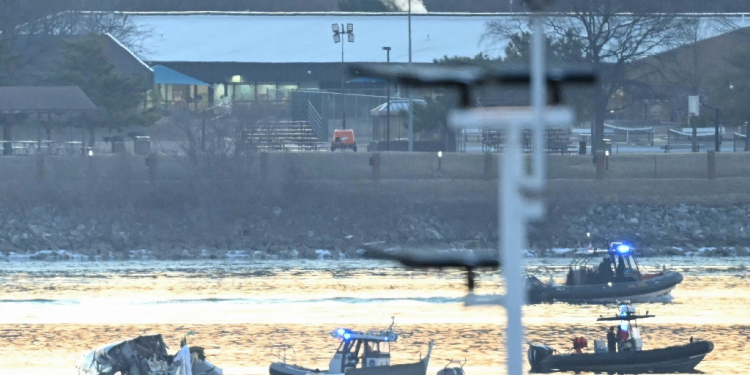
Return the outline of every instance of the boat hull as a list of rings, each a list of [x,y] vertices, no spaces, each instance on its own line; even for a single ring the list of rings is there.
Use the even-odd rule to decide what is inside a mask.
[[[532,356],[531,352],[535,347],[530,348],[529,360],[533,372],[541,373],[558,372],[601,372],[627,374],[691,372],[713,348],[713,343],[709,341],[699,341],[689,344],[658,349],[612,353],[592,353],[557,355],[539,356]]]
[[[679,272],[667,271],[660,275],[646,280],[620,283],[583,285],[574,286],[541,284],[537,278],[530,278],[527,287],[529,302],[548,302],[555,301],[578,302],[616,302],[620,300],[629,300],[633,301],[644,300],[667,296],[675,286],[682,282],[683,278]]]
[[[427,357],[417,363],[390,365],[391,366],[381,366],[358,368],[351,368],[346,370],[346,375],[426,375],[429,357]],[[330,375],[327,370],[310,369],[296,365],[278,362],[270,364],[269,371],[269,375],[300,375],[313,374]]]
[[[291,364],[283,363],[277,362],[279,363],[272,363],[269,367],[269,375],[304,375],[310,373],[315,373],[326,374],[327,370],[321,371],[317,369],[310,369],[295,365]]]

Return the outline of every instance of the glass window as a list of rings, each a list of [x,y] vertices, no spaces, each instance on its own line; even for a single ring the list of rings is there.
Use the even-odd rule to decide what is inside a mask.
[[[191,96],[190,93],[185,85],[172,85],[172,100],[175,101],[185,101]]]
[[[255,100],[255,86],[248,84],[234,84],[234,100],[241,101],[250,101]]]
[[[299,86],[299,89],[308,90],[315,90],[319,89],[319,84],[316,82],[301,82]]]
[[[198,86],[197,89],[197,94],[200,98],[196,101],[204,102],[208,102],[208,92],[209,87],[207,86]]]
[[[257,100],[276,100],[276,85],[274,84],[262,83],[257,85]]]
[[[222,84],[215,84],[214,86],[213,84],[214,90],[214,103],[219,103],[226,94],[224,89],[224,85]]]
[[[299,85],[289,84],[280,84],[279,86],[278,84],[277,95],[276,100],[285,101],[290,100],[291,96],[291,92],[299,89]]]

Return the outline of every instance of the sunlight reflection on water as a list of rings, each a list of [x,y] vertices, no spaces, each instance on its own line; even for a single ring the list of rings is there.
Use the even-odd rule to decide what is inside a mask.
[[[293,344],[300,364],[324,368],[337,344],[327,333],[342,324],[359,330],[386,326],[394,314],[401,336],[393,351],[394,363],[412,362],[425,352],[430,338],[438,341],[428,373],[433,375],[450,359],[468,358],[467,373],[473,375],[504,373],[502,347],[503,309],[490,307],[465,308],[460,300],[464,293],[463,274],[455,271],[431,272],[406,270],[381,262],[321,262],[299,261],[246,263],[202,262],[40,263],[0,264],[0,327],[3,343],[0,347],[0,368],[18,374],[73,375],[75,359],[89,348],[145,333],[162,332],[167,343],[176,347],[180,336],[190,329],[198,334],[190,341],[205,347],[212,362],[224,368],[226,374],[265,374],[271,360],[269,346],[275,343]],[[750,363],[744,360],[750,329],[746,316],[750,303],[747,263],[750,259],[665,258],[644,260],[646,268],[660,268],[663,263],[685,274],[685,281],[673,291],[673,302],[638,304],[639,312],[648,310],[658,317],[641,322],[646,348],[687,342],[690,336],[714,341],[716,348],[697,369],[714,374],[750,374]],[[555,304],[526,306],[524,321],[527,327],[527,339],[544,341],[560,349],[568,349],[571,337],[583,334],[591,339],[604,337],[606,326],[594,321],[599,315],[612,313],[612,306]],[[529,271],[546,278],[562,278],[567,269],[565,260],[528,260]],[[485,272],[479,279],[481,292],[497,292],[504,285],[497,272]]]

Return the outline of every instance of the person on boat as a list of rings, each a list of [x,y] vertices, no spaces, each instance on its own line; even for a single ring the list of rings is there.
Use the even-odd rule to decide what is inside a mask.
[[[626,269],[624,260],[621,255],[620,257],[618,254],[618,261],[616,269],[616,279],[622,282],[625,276],[625,269]]]
[[[602,283],[606,283],[610,281],[614,275],[612,269],[612,260],[608,257],[604,257],[598,268],[598,274],[602,281]]]
[[[617,341],[619,345],[619,351],[622,352],[626,346],[627,340],[628,342],[629,336],[628,329],[623,329],[622,326],[618,326],[617,337]]]
[[[583,337],[577,337],[573,339],[573,343],[574,349],[577,354],[582,354],[582,349],[587,347],[587,340]]]
[[[615,327],[611,326],[608,333],[607,334],[607,341],[608,351],[611,352],[616,352],[617,350],[617,338],[615,333],[614,332],[614,328]]]

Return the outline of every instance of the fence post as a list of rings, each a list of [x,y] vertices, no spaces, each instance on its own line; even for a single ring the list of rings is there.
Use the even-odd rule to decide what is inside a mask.
[[[484,155],[484,164],[483,173],[484,179],[488,180],[492,179],[493,175],[492,157],[492,153],[490,152],[485,152]]]
[[[604,178],[605,168],[605,155],[603,150],[597,150],[596,153],[596,180],[600,180]]]
[[[370,158],[370,164],[372,167],[372,172],[373,180],[378,181],[379,181],[380,177],[380,154],[379,152],[375,152]]]
[[[716,179],[716,152],[713,150],[709,150],[707,154],[708,154],[708,179],[712,180]]]

